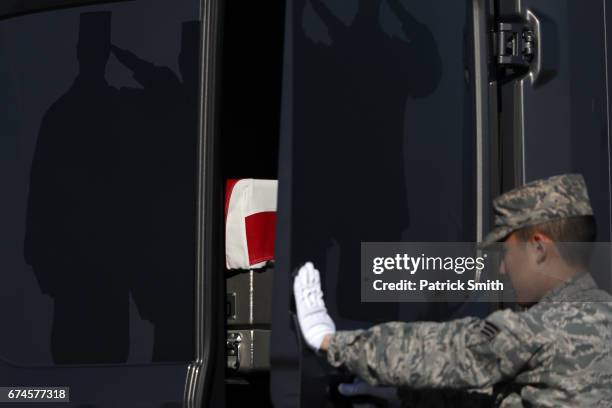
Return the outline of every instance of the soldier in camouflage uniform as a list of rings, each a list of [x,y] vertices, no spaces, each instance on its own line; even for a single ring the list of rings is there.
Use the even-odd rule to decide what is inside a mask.
[[[564,253],[553,243],[561,241],[594,241],[593,214],[584,181],[580,175],[570,174],[532,182],[502,195],[494,201],[495,228],[485,239],[483,247],[503,240],[505,251],[500,272],[508,274],[517,295],[517,303],[526,307],[524,311],[500,310],[483,319],[471,317],[442,323],[422,322],[407,323],[393,322],[378,325],[367,330],[337,331],[323,304],[318,272],[310,262],[301,268],[293,283],[299,323],[307,345],[324,353],[332,366],[345,368],[371,385],[397,387],[406,406],[413,406],[407,390],[489,391],[495,407],[612,407],[612,296],[599,289],[586,268],[588,257],[583,252]]]

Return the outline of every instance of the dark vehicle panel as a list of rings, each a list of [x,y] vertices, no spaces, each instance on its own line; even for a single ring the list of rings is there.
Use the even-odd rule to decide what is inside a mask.
[[[279,212],[283,221],[278,231],[278,251],[276,282],[272,347],[272,393],[275,404],[286,406],[323,404],[326,399],[327,371],[324,361],[287,340],[296,335],[290,316],[276,309],[287,309],[290,302],[290,273],[306,261],[312,261],[320,268],[327,306],[339,329],[354,329],[389,320],[444,320],[452,315],[457,305],[412,304],[408,305],[362,303],[360,299],[359,256],[361,242],[411,241],[474,241],[476,237],[474,128],[470,76],[469,42],[464,41],[465,30],[470,30],[470,9],[467,2],[359,1],[338,3],[313,0],[293,2],[287,12],[283,104],[279,173]]]
[[[579,172],[585,176],[598,222],[598,238],[603,241],[610,240],[610,196],[608,113],[607,47],[605,23],[610,2],[589,2],[524,0],[520,1],[499,1],[499,19],[507,21],[531,21],[539,33],[536,46],[539,59],[531,64],[529,72],[519,79],[501,85],[502,137],[508,142],[506,155],[515,173],[507,175],[505,182],[506,189],[513,185],[567,172]]]
[[[199,47],[200,43],[199,0],[176,1],[132,1],[49,11],[0,21],[0,104],[4,107],[0,113],[2,171],[0,178],[3,199],[0,205],[3,284],[0,290],[1,317],[7,326],[0,341],[0,378],[3,385],[70,385],[72,401],[100,406],[160,406],[164,403],[182,404],[187,365],[195,359],[195,297],[196,199]]]

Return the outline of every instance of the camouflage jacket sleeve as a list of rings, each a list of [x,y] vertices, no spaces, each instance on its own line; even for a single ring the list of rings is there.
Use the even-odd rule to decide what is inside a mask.
[[[515,376],[535,354],[543,348],[544,344],[536,329],[517,313],[508,310],[495,312],[486,319],[468,318],[441,323],[422,322],[408,323],[394,322],[377,325],[368,330],[340,331],[333,335],[327,354],[328,361],[335,367],[343,367],[373,385],[386,385],[418,389],[425,388],[442,388],[465,389],[486,387]]]

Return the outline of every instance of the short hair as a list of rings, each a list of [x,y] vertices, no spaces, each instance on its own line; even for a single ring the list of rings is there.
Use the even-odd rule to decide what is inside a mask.
[[[516,231],[517,237],[522,241],[528,241],[534,233],[539,232],[547,236],[554,242],[594,242],[596,238],[596,223],[593,216],[574,216],[545,222],[531,226],[525,227]],[[593,245],[556,245],[561,256],[569,265],[587,267],[589,264],[593,248]]]

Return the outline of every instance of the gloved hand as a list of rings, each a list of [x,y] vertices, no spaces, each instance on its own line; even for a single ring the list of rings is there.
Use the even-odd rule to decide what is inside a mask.
[[[314,350],[319,350],[322,342],[326,335],[335,333],[335,324],[327,312],[323,299],[323,294],[321,290],[319,270],[315,269],[311,262],[307,262],[299,270],[297,275],[294,280],[293,290],[296,303],[297,316],[302,334],[307,344]]]
[[[356,378],[352,383],[342,383],[338,385],[338,392],[345,397],[370,397],[384,401],[386,407],[391,408],[398,408],[401,406],[401,402],[397,394],[397,389],[393,387],[377,387],[369,385],[367,382]]]

